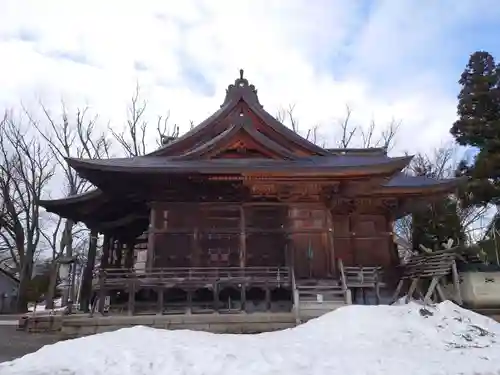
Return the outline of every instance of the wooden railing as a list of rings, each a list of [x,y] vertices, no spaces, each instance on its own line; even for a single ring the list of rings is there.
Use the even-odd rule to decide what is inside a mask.
[[[375,288],[380,282],[380,278],[379,276],[381,269],[380,267],[363,267],[344,267],[344,271],[346,282],[346,286],[349,288]]]
[[[114,268],[100,270],[95,281],[102,286],[110,286],[127,284],[135,281],[144,286],[154,286],[166,284],[197,284],[202,282],[211,283],[216,282],[223,283],[224,281],[262,283],[269,282],[286,284],[291,282],[290,271],[288,267],[195,267],[191,268],[187,267],[183,268],[154,268],[150,270],[142,271],[139,273],[132,269],[112,269]]]

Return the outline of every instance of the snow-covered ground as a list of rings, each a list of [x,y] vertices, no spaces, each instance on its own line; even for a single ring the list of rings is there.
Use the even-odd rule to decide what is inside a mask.
[[[189,331],[170,331],[141,327],[130,328],[62,342],[42,348],[37,352],[11,362],[0,364],[0,375],[217,375],[346,375],[376,374],[391,375],[500,374],[500,324],[490,319],[461,308],[450,302],[445,302],[433,307],[426,307],[414,301],[407,305],[387,306],[353,306],[345,307],[292,329],[256,335],[226,335]]]

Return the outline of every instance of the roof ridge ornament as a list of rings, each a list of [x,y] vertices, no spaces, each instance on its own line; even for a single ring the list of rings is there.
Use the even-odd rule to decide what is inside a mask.
[[[221,107],[225,105],[230,101],[234,99],[238,100],[242,98],[253,104],[257,104],[261,107],[263,107],[260,103],[257,94],[257,90],[253,84],[249,84],[248,79],[244,78],[244,70],[240,68],[239,73],[239,77],[235,80],[234,84],[230,84],[226,90],[226,94],[224,102]]]

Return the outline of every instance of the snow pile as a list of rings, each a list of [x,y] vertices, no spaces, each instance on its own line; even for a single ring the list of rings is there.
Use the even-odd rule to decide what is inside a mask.
[[[190,331],[168,331],[142,327],[136,327],[62,342],[42,348],[37,352],[11,362],[0,364],[0,375],[213,375],[285,375],[372,374],[397,375],[500,374],[500,324],[448,302],[430,308],[412,301],[409,305],[391,306],[351,306],[342,308],[293,329],[256,335],[221,335]]]

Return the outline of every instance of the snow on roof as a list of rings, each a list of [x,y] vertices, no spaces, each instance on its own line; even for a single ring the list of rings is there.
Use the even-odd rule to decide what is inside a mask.
[[[0,363],[0,374],[5,375],[168,375],[188,374],[193,375],[312,375],[345,374],[357,375],[370,374],[399,375],[496,374],[500,369],[500,324],[448,302],[430,308],[412,301],[409,305],[389,306],[351,306],[342,308],[293,329],[255,335],[236,335],[214,334],[182,330],[176,331],[159,330],[145,327],[137,327],[60,342],[11,362]]]

